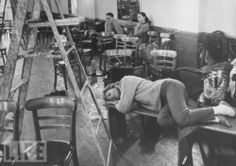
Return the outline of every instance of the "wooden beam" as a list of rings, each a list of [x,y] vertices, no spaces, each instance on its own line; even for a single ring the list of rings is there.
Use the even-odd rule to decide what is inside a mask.
[[[16,84],[12,84],[14,85],[11,87],[10,93],[13,93],[22,86],[28,82],[28,79],[21,79],[19,82],[18,80]]]
[[[24,79],[29,80],[30,78],[32,66],[33,60],[33,58],[25,58],[24,61],[22,70],[21,79]],[[24,85],[20,87],[18,99],[18,103],[21,105],[24,105],[27,99],[28,86],[29,82],[28,80]],[[34,29],[31,29],[28,35],[29,35],[28,41],[27,44],[27,49],[31,50],[35,47],[37,35],[37,28],[32,28]],[[34,0],[34,4],[32,13],[32,17],[35,18],[39,18],[40,16],[41,7],[40,2],[39,0]],[[23,109],[19,116],[19,137],[21,134],[23,124],[24,114],[24,112]],[[26,5],[25,8],[27,9]]]
[[[17,55],[21,58],[22,56],[22,58],[26,58],[39,57],[39,56],[43,58],[61,58],[63,57],[60,52],[56,53],[53,52],[55,52],[54,50],[50,51],[50,50],[46,52],[39,52],[37,51],[33,52],[23,51],[19,52],[19,55]]]
[[[76,17],[70,18],[60,19],[55,20],[56,26],[67,26],[74,25],[78,25],[85,20],[84,17],[80,16]],[[28,22],[29,27],[33,28],[38,27],[49,27],[50,25],[50,23],[48,22],[39,22],[35,23],[31,22]]]

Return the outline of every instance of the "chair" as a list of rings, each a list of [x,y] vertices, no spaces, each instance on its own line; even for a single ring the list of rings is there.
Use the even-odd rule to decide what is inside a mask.
[[[115,34],[114,37],[116,45],[115,46],[116,49],[125,49],[125,42],[120,39],[126,37],[126,35],[122,34]]]
[[[112,48],[109,48],[114,46],[112,45],[114,40],[113,35],[114,37],[114,33],[113,32],[109,33],[111,32],[101,32],[99,35],[99,40],[101,47],[102,50],[110,49]]]
[[[33,166],[50,166],[48,165],[55,166],[66,166],[70,165],[71,161],[73,161],[73,165],[79,166],[76,147],[76,130],[75,128],[76,124],[76,120],[77,102],[71,98],[67,97],[57,96],[52,97],[43,97],[31,99],[27,101],[25,106],[27,110],[32,112],[35,130],[36,138],[36,143],[42,143],[46,144],[46,162],[16,162],[11,165],[22,166],[28,165]],[[41,135],[42,131],[48,130],[53,131],[50,129],[59,130],[68,130],[69,136],[68,134],[69,140],[57,140],[56,138],[52,139],[43,140]],[[34,146],[31,146],[24,150],[24,151],[29,159],[33,157],[29,152],[33,151]],[[47,114],[44,113],[47,112]]]
[[[53,59],[54,67],[54,91],[56,91],[56,89],[58,81],[58,76],[62,77],[64,82],[65,89],[66,91],[68,90],[67,81],[66,79],[67,75],[66,68],[64,60],[56,58]]]
[[[20,130],[19,126],[19,122],[20,108],[18,104],[13,101],[3,100],[1,100],[0,103],[0,154],[1,152],[0,159],[0,164],[1,166],[4,162],[3,160],[4,150],[4,146],[9,146],[11,142],[11,141],[18,140],[19,140]]]
[[[148,31],[149,41],[149,43],[158,42],[158,33],[155,31]]]
[[[1,48],[0,51],[0,72],[2,76],[4,74],[4,70],[6,62],[7,57],[6,48]]]
[[[151,57],[150,64],[150,72],[152,79],[153,80],[154,80],[162,78],[167,78],[167,77],[171,78],[175,78],[177,77],[176,70],[177,55],[176,51],[168,50],[152,50],[150,53]]]
[[[103,55],[104,65],[104,69],[106,72],[106,64],[108,63],[111,67],[115,67],[123,65],[127,65],[131,64],[132,56],[134,52],[136,49],[136,41],[139,39],[136,37],[127,37],[126,35],[120,34],[115,34],[114,37],[116,41],[116,48],[114,49],[109,49],[105,51]],[[130,61],[127,60],[129,59]]]
[[[10,140],[7,138],[12,137],[13,140],[19,139],[19,133],[15,132],[18,131],[19,131],[18,117],[19,115],[20,108],[18,104],[13,101],[4,100],[0,100],[0,138],[1,144],[5,142],[3,141]]]
[[[173,43],[173,41],[174,37],[173,34],[165,33],[160,33],[161,41],[161,49],[168,50],[174,50],[175,49],[173,45],[172,47]]]
[[[56,91],[58,80],[58,76],[63,78],[64,82],[65,89],[66,91],[68,90],[67,79],[67,71],[64,60],[61,58],[60,53],[58,49],[57,43],[52,43],[52,46],[55,51],[54,50],[53,54],[58,55],[59,53],[59,57],[55,58],[53,58],[54,68],[54,91]],[[78,64],[75,61],[75,56],[76,56],[74,51],[71,51],[68,55],[69,60],[72,67]],[[79,49],[77,46],[78,53],[79,53],[81,57],[86,53],[90,52],[92,50],[88,49]],[[66,41],[65,40],[64,45],[66,49],[70,48],[70,44]]]
[[[150,70],[151,58],[150,52],[153,50],[159,49],[159,47],[156,43],[152,43],[146,44],[144,43],[140,45],[139,48],[139,52],[138,56],[139,54],[138,58],[142,63],[143,67],[144,65],[145,75],[146,77],[150,74]]]
[[[138,37],[134,37],[124,36],[126,37],[121,37],[121,41],[124,42],[124,49],[131,49],[132,51],[136,51],[137,45]]]
[[[152,67],[157,68],[164,69],[168,69],[172,71],[175,71],[176,69],[177,53],[176,51],[168,50],[153,50],[149,53],[151,54],[152,64],[153,62]]]

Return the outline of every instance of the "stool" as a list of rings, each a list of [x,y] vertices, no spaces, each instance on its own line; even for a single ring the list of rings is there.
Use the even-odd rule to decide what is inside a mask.
[[[57,83],[57,78],[58,76],[63,77],[65,89],[67,92],[68,87],[67,86],[66,73],[66,69],[64,60],[60,59],[53,58],[55,59],[53,59],[54,65],[54,74],[55,72],[54,77],[54,91],[56,91]]]
[[[0,51],[0,72],[2,76],[4,74],[4,70],[6,62],[7,57],[6,48],[1,48]]]

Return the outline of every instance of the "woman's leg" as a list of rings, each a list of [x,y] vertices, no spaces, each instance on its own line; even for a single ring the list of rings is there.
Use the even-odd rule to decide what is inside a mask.
[[[187,126],[197,124],[204,121],[211,120],[215,119],[214,111],[213,108],[209,107],[205,108],[199,108],[190,110],[187,105],[186,100],[186,94],[185,85],[181,82],[177,80],[171,79],[169,79],[164,89],[162,94],[166,97],[167,103],[169,107],[174,120],[179,126]]]
[[[166,128],[172,127],[175,126],[175,123],[172,116],[168,106],[166,104],[160,111],[158,115],[157,122],[161,127]]]

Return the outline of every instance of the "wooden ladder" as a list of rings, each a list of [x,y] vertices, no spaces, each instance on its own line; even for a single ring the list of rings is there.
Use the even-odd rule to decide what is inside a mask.
[[[60,51],[60,55],[63,60],[74,92],[77,98],[79,103],[82,107],[82,111],[78,111],[78,117],[88,124],[85,126],[89,132],[83,133],[80,127],[77,129],[78,133],[84,135],[85,139],[91,139],[91,142],[96,145],[91,151],[98,154],[97,156],[91,156],[94,160],[98,161],[97,165],[110,165],[110,162],[112,147],[115,147],[109,131],[106,125],[104,118],[86,74],[73,40],[68,27],[70,25],[77,25],[85,19],[81,16],[69,18],[65,18],[62,12],[59,1],[54,0],[61,18],[55,20],[48,4],[47,0],[34,0],[32,11],[32,18],[29,20],[25,20],[28,4],[31,0],[19,0],[17,4],[16,14],[15,16],[8,55],[8,60],[5,69],[4,76],[0,78],[0,100],[6,100],[10,98],[12,93],[18,90],[19,92],[18,99],[18,103],[23,106],[26,101],[28,86],[31,73],[32,63],[34,55],[35,54],[28,50],[34,50],[36,44],[37,30],[40,27],[51,27],[53,33]],[[89,92],[96,107],[96,109],[99,115],[99,121],[97,125],[97,131],[99,130],[99,126],[102,124],[107,135],[109,142],[107,156],[104,156],[101,147],[97,138],[97,133],[94,131],[92,122],[88,114],[89,111],[86,108],[83,95],[85,91]],[[23,55],[24,61],[22,71],[21,79],[15,87],[12,87],[12,81],[14,77],[14,72],[19,53],[19,49],[22,44],[22,40],[25,22],[29,29],[27,44],[27,50],[23,51]],[[69,47],[65,47],[62,41],[57,27],[64,27],[66,30],[67,38],[69,42]],[[42,5],[48,18],[48,22],[37,22],[40,18],[41,7]],[[22,129],[23,117],[23,111],[22,111],[19,128]],[[73,63],[69,58],[71,54],[75,55]],[[96,151],[93,150],[96,146]]]

